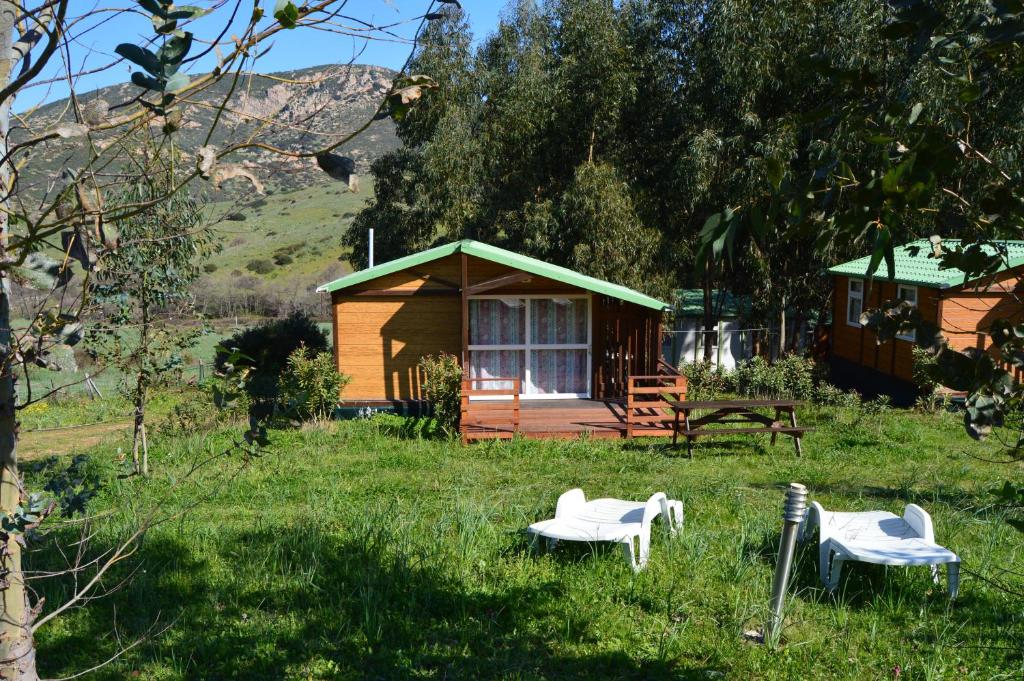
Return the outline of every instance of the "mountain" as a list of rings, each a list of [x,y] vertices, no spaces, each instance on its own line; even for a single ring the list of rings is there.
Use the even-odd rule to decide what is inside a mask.
[[[181,105],[182,123],[173,140],[190,156],[205,142],[206,131],[230,91],[223,115],[209,143],[219,150],[258,131],[259,142],[291,151],[310,151],[319,149],[364,125],[373,115],[390,86],[394,71],[371,64],[315,67],[269,74],[229,74]],[[262,150],[248,149],[233,154],[224,161],[247,166],[267,187],[285,191],[332,181],[318,167],[313,158],[297,159]],[[374,120],[367,129],[335,151],[354,160],[357,174],[367,174],[372,160],[399,145],[391,120]],[[127,83],[78,94],[87,122],[96,122],[116,114],[118,105],[139,94],[139,88]],[[47,146],[46,158],[35,157],[22,181],[41,186],[43,178],[52,178],[65,164],[66,159],[81,155],[81,144],[64,141]],[[69,101],[65,99],[44,105],[30,116],[35,130],[51,129],[59,119],[69,119]],[[242,180],[225,184],[225,191],[236,194],[249,191]],[[99,137],[98,145],[112,144],[114,134]]]
[[[204,265],[205,274],[194,288],[198,305],[208,316],[277,315],[297,306],[322,314],[326,311],[314,286],[351,270],[339,239],[374,191],[368,168],[373,160],[400,145],[391,119],[373,121],[366,130],[334,152],[352,158],[360,181],[357,193],[322,172],[313,158],[295,159],[260,150],[243,150],[224,160],[246,166],[266,187],[266,196],[257,196],[245,180],[226,181],[223,190],[215,191],[209,182],[196,182],[195,189],[207,199],[206,214],[218,233],[223,248]],[[224,110],[223,119],[209,143],[218,149],[244,138],[261,126],[260,142],[290,150],[314,151],[367,123],[391,85],[394,71],[373,65],[349,66],[321,66],[279,73],[239,75]],[[181,128],[174,134],[174,142],[190,157],[205,143],[204,135],[235,79],[228,76],[184,105]],[[37,155],[18,179],[24,191],[53,191],[46,183],[82,154],[80,140],[59,140],[47,143],[46,153]],[[116,114],[117,104],[137,95],[140,90],[129,83],[78,95],[87,116],[96,119]],[[31,122],[36,130],[50,129],[69,116],[67,99],[48,104],[32,113]],[[114,134],[94,136],[99,147],[114,143]]]

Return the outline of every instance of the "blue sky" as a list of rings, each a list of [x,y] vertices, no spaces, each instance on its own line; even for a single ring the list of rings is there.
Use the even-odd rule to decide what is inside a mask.
[[[410,50],[409,42],[418,23],[414,19],[424,13],[430,5],[430,0],[350,0],[344,13],[379,24],[402,23],[394,29],[400,39],[393,42],[359,40],[335,34],[302,29],[282,32],[266,52],[259,57],[254,69],[261,72],[273,72],[331,63],[345,63],[354,58],[357,63],[375,64],[397,69],[405,62]],[[79,29],[89,26],[71,47],[70,66],[56,59],[41,79],[58,79],[68,71],[79,72],[102,68],[117,58],[113,51],[119,42],[141,43],[153,35],[150,23],[140,14],[122,14],[114,18],[97,14],[94,20],[79,25]],[[461,0],[476,40],[482,39],[496,27],[506,0]],[[96,88],[127,81],[131,70],[127,62],[96,73],[79,76],[75,90],[81,94]],[[20,95],[17,109],[22,110],[35,104],[64,97],[69,93],[66,83],[56,82],[35,87]],[[196,35],[212,35],[222,27],[227,12],[222,9],[216,14],[198,21],[195,30]],[[191,73],[207,72],[215,63],[212,57],[194,64]],[[119,0],[106,6],[135,6],[134,0]],[[261,0],[261,4],[270,15],[275,0]],[[86,5],[86,0],[75,0],[72,9],[80,2]],[[247,10],[250,3],[243,1],[242,6]],[[204,6],[209,3],[191,1]],[[243,22],[237,22],[240,31]]]

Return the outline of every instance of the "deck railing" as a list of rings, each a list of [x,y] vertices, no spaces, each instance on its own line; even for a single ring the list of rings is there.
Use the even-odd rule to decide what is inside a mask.
[[[463,442],[480,439],[511,439],[519,429],[520,419],[520,403],[521,379],[510,377],[472,377],[464,376],[461,385],[461,409],[460,430]],[[498,387],[487,387],[498,383]],[[491,399],[470,399],[475,397]]]
[[[687,385],[686,377],[667,364],[663,365],[672,371],[656,375],[636,376],[629,376],[627,380],[626,412],[626,438],[633,438],[636,431],[641,431],[645,435],[671,435],[674,413],[666,407],[669,400],[685,400]]]

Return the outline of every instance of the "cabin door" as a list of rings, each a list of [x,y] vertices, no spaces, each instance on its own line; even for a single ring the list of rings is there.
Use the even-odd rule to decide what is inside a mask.
[[[520,377],[522,398],[541,399],[590,397],[591,351],[590,296],[584,295],[558,297],[532,296],[480,296],[469,299],[469,363],[471,376],[489,378]],[[512,386],[496,382],[485,388],[507,388]]]

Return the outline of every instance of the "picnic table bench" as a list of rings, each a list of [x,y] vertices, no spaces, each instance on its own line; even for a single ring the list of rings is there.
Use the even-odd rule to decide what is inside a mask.
[[[673,446],[677,445],[679,436],[685,437],[687,441],[687,454],[692,458],[692,443],[698,436],[770,433],[772,446],[780,433],[793,439],[797,456],[802,455],[801,438],[803,434],[814,429],[797,426],[796,407],[803,405],[803,401],[775,399],[736,399],[732,400],[683,400],[666,402],[674,413]],[[756,409],[774,410],[774,417],[759,413]],[[710,413],[691,419],[693,411],[710,411]],[[707,426],[736,423],[736,426],[721,428]],[[786,417],[788,425],[782,420]]]

